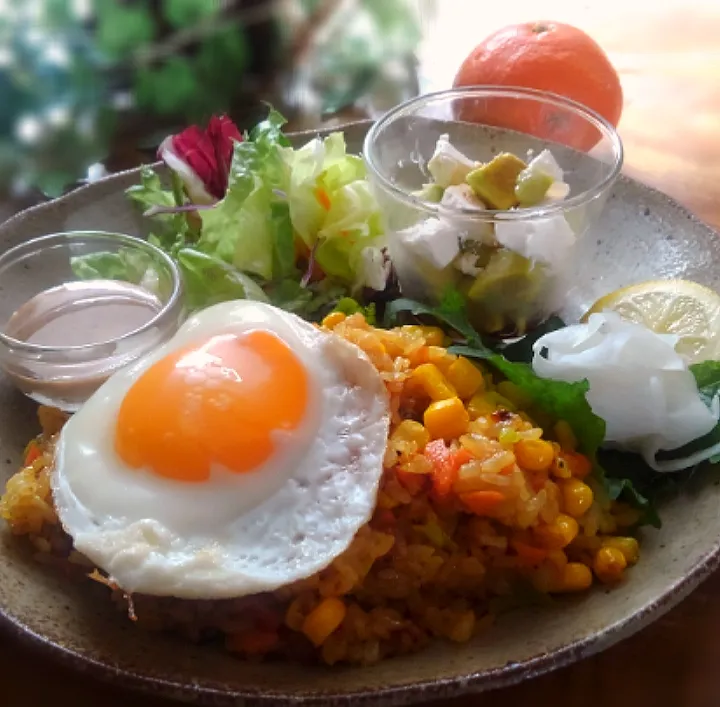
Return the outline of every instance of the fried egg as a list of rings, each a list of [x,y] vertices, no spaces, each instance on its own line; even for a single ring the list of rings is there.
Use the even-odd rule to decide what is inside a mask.
[[[53,498],[60,520],[75,546],[126,592],[204,599],[237,597],[278,588],[318,572],[344,551],[374,509],[389,425],[387,392],[377,370],[357,347],[282,310],[257,302],[237,301],[213,306],[188,319],[173,339],[150,355],[113,375],[66,424],[58,440],[52,477]]]

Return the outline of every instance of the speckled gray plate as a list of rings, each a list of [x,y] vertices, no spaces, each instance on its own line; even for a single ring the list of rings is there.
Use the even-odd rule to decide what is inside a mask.
[[[421,654],[395,659],[370,668],[310,668],[284,664],[246,664],[213,647],[197,647],[169,637],[144,633],[113,608],[103,586],[68,584],[50,570],[32,562],[25,547],[0,528],[0,623],[9,633],[43,648],[65,663],[124,685],[201,704],[232,705],[247,702],[395,705],[509,685],[564,665],[605,648],[647,625],[683,598],[720,563],[720,487],[707,483],[698,492],[677,497],[663,508],[664,529],[645,534],[642,561],[630,573],[629,581],[611,592],[596,591],[585,597],[560,602],[554,607],[510,614],[475,642],[461,646],[438,642]],[[720,289],[720,237],[667,197],[627,178],[618,180],[599,223],[584,242],[583,264],[578,271],[578,295],[567,315],[576,315],[598,296],[621,285],[650,278],[683,277]],[[122,193],[139,178],[133,170],[85,187],[61,199],[26,211],[0,227],[0,251],[34,236],[71,229],[98,229],[139,233],[140,227]],[[25,442],[37,432],[34,405],[13,390],[6,380],[0,379],[0,481],[16,469]],[[351,149],[357,150],[368,126],[364,124],[345,129]]]

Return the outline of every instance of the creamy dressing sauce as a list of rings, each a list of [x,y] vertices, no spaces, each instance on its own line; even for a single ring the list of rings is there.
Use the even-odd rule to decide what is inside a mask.
[[[158,338],[159,331],[156,327],[120,342],[116,341],[119,337],[131,334],[150,322],[163,308],[162,302],[153,294],[133,284],[107,280],[90,280],[69,283],[43,291],[30,299],[13,314],[4,329],[5,335],[29,344],[51,347],[98,347],[87,349],[68,349],[60,354],[56,352],[38,353],[20,363],[7,363],[6,372],[22,391],[40,403],[56,406],[68,411],[75,411],[116,370],[133,360]]]
[[[134,331],[146,324],[162,310],[162,304],[156,296],[135,285],[111,280],[92,280],[69,283],[43,291],[28,301],[13,314],[5,329],[6,334],[22,341],[37,345],[57,347],[90,345],[110,341]]]

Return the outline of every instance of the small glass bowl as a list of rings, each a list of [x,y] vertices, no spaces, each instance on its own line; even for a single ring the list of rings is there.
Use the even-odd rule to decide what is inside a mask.
[[[73,412],[114,372],[159,346],[173,336],[184,317],[181,274],[173,260],[161,250],[141,239],[125,235],[101,232],[69,232],[45,236],[22,243],[0,255],[0,366],[23,393],[40,403]]]
[[[598,218],[623,163],[623,147],[615,128],[586,107],[551,93],[522,88],[477,86],[426,94],[401,104],[376,122],[365,139],[364,154],[370,180],[385,220],[389,250],[404,296],[435,304],[450,287],[464,294],[472,324],[483,333],[504,336],[520,335],[554,314],[573,286],[575,244]],[[451,144],[479,165],[506,151],[525,160],[547,148],[562,168],[569,192],[563,200],[543,203],[535,207],[506,210],[454,208],[424,200],[416,193],[432,180],[427,165],[433,155],[440,135],[447,134]],[[460,255],[469,254],[470,260],[457,258],[441,267],[419,248],[433,233],[458,239]]]

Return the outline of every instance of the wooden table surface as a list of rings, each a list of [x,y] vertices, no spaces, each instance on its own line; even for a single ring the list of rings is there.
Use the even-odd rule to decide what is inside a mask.
[[[427,13],[424,24],[425,40],[421,53],[424,89],[447,87],[465,53],[488,32],[508,22],[541,19],[567,21],[586,30],[606,49],[621,75],[625,94],[625,108],[620,128],[627,149],[626,172],[668,193],[720,230],[720,4],[717,0],[654,0],[653,4],[621,0],[546,0],[541,4],[544,17],[537,17],[537,0],[486,4],[467,0],[434,0],[435,14],[428,10],[433,1],[417,0]],[[444,703],[452,706],[515,707],[534,705],[605,707],[715,707],[720,704],[720,574],[716,574],[675,610],[634,637],[596,657],[513,688]],[[5,707],[42,707],[53,704],[84,706],[98,701],[105,707],[124,707],[131,701],[138,707],[169,707],[169,702],[137,696],[74,674],[43,658],[33,661],[27,649],[0,636],[0,703]]]

